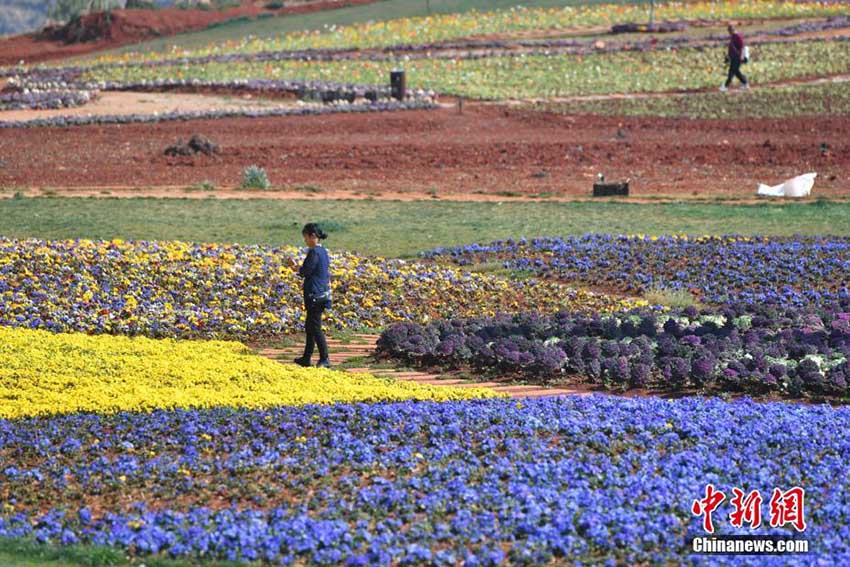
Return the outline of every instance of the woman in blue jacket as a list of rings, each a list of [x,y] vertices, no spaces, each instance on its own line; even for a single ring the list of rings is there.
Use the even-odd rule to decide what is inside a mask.
[[[325,336],[322,330],[322,314],[324,310],[331,307],[331,299],[329,279],[329,257],[327,252],[320,242],[328,237],[317,223],[307,223],[302,230],[302,235],[309,250],[299,271],[299,275],[304,278],[303,287],[304,302],[306,313],[305,329],[306,333],[306,342],[303,356],[294,360],[296,364],[306,367],[310,366],[315,343],[318,347],[320,357],[316,367],[330,368],[330,364],[327,344]]]

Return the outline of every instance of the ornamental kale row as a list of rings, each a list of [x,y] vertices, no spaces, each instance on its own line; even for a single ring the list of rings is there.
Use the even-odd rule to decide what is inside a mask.
[[[0,95],[0,111],[11,110],[42,109],[54,109],[75,107],[84,105],[96,96],[93,92],[82,90],[57,90],[31,91],[23,92],[10,92]]]
[[[628,292],[641,293],[655,289],[689,291],[702,301],[711,303],[736,302],[758,303],[771,302],[786,306],[816,305],[825,301],[844,300],[850,296],[847,285],[850,268],[850,237],[773,237],[717,236],[697,237],[675,236],[650,237],[591,234],[582,236],[512,241],[497,241],[490,244],[436,249],[423,255],[430,258],[447,257],[461,266],[498,259],[508,268],[532,272],[537,275],[618,288]]]
[[[605,564],[717,564],[716,558],[687,554],[686,537],[703,534],[701,519],[690,512],[708,482],[730,495],[733,486],[769,494],[774,487],[804,486],[806,531],[812,553],[805,556],[724,558],[727,564],[777,565],[850,564],[850,482],[846,474],[850,408],[692,399],[674,401],[590,396],[528,401],[491,401],[314,406],[257,411],[226,409],[90,415],[0,421],[0,533],[0,537],[27,537],[58,544],[89,543],[116,546],[138,556],[157,554],[183,559],[259,560],[271,564],[352,565],[482,565]],[[733,529],[728,499],[713,515],[717,533],[792,534],[791,528]]]
[[[378,342],[378,355],[422,367],[472,368],[493,374],[521,374],[536,382],[577,375],[591,383],[617,389],[640,388],[682,389],[693,388],[761,394],[776,393],[796,397],[805,395],[847,397],[850,378],[850,299],[817,314],[810,311],[741,304],[701,312],[694,308],[664,313],[640,310],[617,315],[589,316],[563,312],[551,317],[537,314],[502,315],[490,318],[455,319],[428,324],[398,323],[385,330]]]
[[[318,115],[336,113],[361,113],[435,109],[436,105],[430,102],[411,101],[407,102],[394,102],[378,101],[373,103],[357,104],[344,104],[337,106],[328,106],[320,104],[301,107],[274,107],[266,109],[249,109],[194,111],[176,111],[158,114],[97,115],[85,116],[63,116],[34,119],[26,121],[0,121],[0,129],[9,128],[40,127],[63,127],[99,124],[155,123],[176,120],[214,119],[240,117],[245,118],[258,118],[278,116],[295,116]]]

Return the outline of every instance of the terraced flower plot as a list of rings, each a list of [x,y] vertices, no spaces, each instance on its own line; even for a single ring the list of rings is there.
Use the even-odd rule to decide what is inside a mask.
[[[459,12],[370,22],[364,5],[338,12],[339,23],[314,32],[310,17],[273,20],[294,33],[268,32],[267,22],[231,22],[218,31],[254,29],[240,39],[187,48],[219,32],[177,37],[172,49],[0,69],[0,196],[10,196],[0,228],[22,238],[0,237],[0,564],[50,567],[52,555],[71,566],[372,565],[850,565],[850,483],[847,472],[850,383],[850,228],[845,226],[850,14],[845,3],[771,0],[658,2],[653,17],[671,34],[639,27],[620,35],[612,26],[647,21],[648,3],[545,2],[550,6],[472,12],[470,0],[439,0],[424,7]],[[292,363],[304,330],[299,248],[256,243],[299,243],[299,225],[319,219],[330,233],[332,306],[325,314],[335,369],[304,368]],[[89,101],[115,94],[236,97],[236,112],[128,111],[122,117],[93,114]],[[740,206],[761,181],[817,170],[816,192],[842,201]],[[754,556],[697,554],[693,538],[743,535],[794,543],[793,553]],[[730,20],[741,27],[751,50],[749,94],[720,93]],[[590,201],[591,186],[601,177],[629,179],[636,203],[554,203],[568,195]],[[200,134],[219,151],[175,157],[174,142]],[[360,244],[383,256],[442,245],[411,261],[356,253]],[[230,186],[247,171],[272,180],[262,189]],[[406,71],[407,99],[387,79],[398,68]],[[606,232],[658,231],[709,235],[621,236]],[[693,199],[687,206],[645,204],[657,197]],[[382,204],[377,199],[402,195],[429,201]],[[72,203],[62,196],[72,187],[93,198]],[[785,237],[723,234],[760,228]],[[589,394],[551,397],[551,385]],[[96,198],[137,194],[186,200]],[[294,192],[301,198],[285,206],[272,202]],[[443,206],[444,196],[474,201]],[[3,120],[14,107],[23,120]]]
[[[247,37],[242,40],[210,45],[202,49],[144,53],[128,53],[97,58],[94,63],[150,61],[173,58],[203,56],[224,53],[247,53],[267,51],[322,49],[361,49],[437,42],[469,37],[532,31],[539,32],[581,28],[608,27],[616,23],[645,21],[647,14],[646,6],[635,3],[594,4],[545,8],[517,7],[509,10],[440,14],[419,18],[409,18],[334,27],[320,31],[309,31],[290,34],[282,37],[262,38]],[[717,21],[780,18],[812,18],[847,15],[842,3],[743,0],[734,2],[707,1],[689,2],[658,2],[655,7],[655,17],[659,20],[708,20]]]
[[[847,267],[850,257],[850,242],[847,237],[688,236],[684,235],[662,236],[589,234],[582,236],[501,241],[450,248],[442,248],[423,253],[423,257],[440,259],[462,266],[485,262],[500,261],[507,268],[570,281],[602,286],[611,286],[637,293],[666,290],[687,292],[699,300],[712,303],[776,304],[782,306],[818,306],[849,298]]]
[[[113,67],[90,71],[81,76],[84,81],[116,81],[132,84],[175,76],[188,81],[246,80],[251,78],[316,80],[376,84],[384,83],[392,69],[404,66],[410,87],[433,90],[439,93],[498,100],[502,99],[584,95],[608,93],[657,92],[715,87],[724,70],[722,47],[708,48],[685,48],[675,50],[601,53],[583,56],[539,55],[500,56],[471,59],[432,59],[369,61],[300,61],[215,63],[170,67]],[[791,44],[781,43],[759,45],[759,58],[753,60],[748,72],[758,77],[762,83],[850,72],[850,41],[809,41]]]
[[[410,399],[439,400],[494,397],[495,393],[482,389],[441,388],[336,371],[307,369],[281,364],[256,355],[239,343],[219,341],[183,341],[85,335],[77,333],[63,334],[0,327],[0,419],[85,412],[104,413],[152,411],[158,409],[223,407],[261,408],[322,403],[397,401]]]
[[[303,257],[296,248],[172,242],[96,241],[53,241],[0,239],[0,325],[70,332],[145,335],[153,337],[258,338],[293,333],[303,325],[303,303],[300,279],[284,260]],[[521,281],[468,273],[452,268],[438,268],[344,252],[333,254],[333,288],[335,308],[328,313],[327,324],[338,329],[376,328],[397,320],[422,320],[454,314],[489,314],[518,309],[528,304],[589,311],[618,309],[641,304],[556,284]]]
[[[676,563],[715,564],[713,558],[689,553],[685,538],[701,534],[701,519],[690,510],[709,482],[731,498],[733,487],[769,493],[805,485],[805,534],[813,554],[802,557],[840,565],[848,559],[848,487],[845,469],[847,409],[695,399],[673,401],[593,396],[530,401],[479,401],[284,407],[260,411],[230,409],[158,411],[107,416],[88,414],[0,422],[0,456],[15,463],[0,470],[0,534],[62,544],[93,543],[118,547],[141,559],[153,554],[183,559],[217,558],[270,564],[359,565],[421,564],[536,565],[567,562],[650,564]],[[727,516],[733,508],[727,499],[714,513],[715,534],[752,533],[799,537],[791,525],[733,528]],[[799,556],[735,558],[735,564],[777,565],[797,562]],[[767,496],[763,505],[765,522],[769,519]]]

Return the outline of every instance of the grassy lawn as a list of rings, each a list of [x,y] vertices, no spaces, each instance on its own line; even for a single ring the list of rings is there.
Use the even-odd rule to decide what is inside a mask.
[[[205,567],[236,567],[242,563],[219,561],[208,561],[204,562],[183,560],[179,561],[162,558],[135,558],[129,561],[125,554],[120,550],[107,547],[74,545],[65,547],[39,544],[26,540],[0,540],[0,564],[4,567],[138,567],[142,565],[149,567],[187,567],[198,565]]]
[[[729,233],[773,235],[818,234],[850,235],[850,204],[825,201],[747,205],[703,203],[634,204],[605,202],[546,203],[522,202],[485,203],[373,201],[369,200],[316,201],[151,199],[25,198],[0,200],[0,235],[18,238],[150,239],[303,245],[299,231],[305,222],[321,222],[330,234],[327,246],[389,257],[410,257],[425,249],[510,238],[554,236],[595,232],[633,234],[724,234]]]

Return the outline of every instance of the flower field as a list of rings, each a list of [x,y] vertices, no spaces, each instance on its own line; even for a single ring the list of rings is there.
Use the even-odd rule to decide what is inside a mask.
[[[686,291],[703,301],[711,303],[769,303],[784,306],[806,306],[846,300],[850,294],[847,275],[850,258],[850,239],[842,237],[685,236],[626,236],[590,234],[582,236],[513,241],[499,241],[489,244],[437,249],[424,253],[423,257],[440,258],[464,266],[479,262],[502,261],[507,268],[532,272],[538,276],[552,276],[563,280],[617,288],[639,294],[656,289]]]
[[[402,67],[406,70],[408,84],[413,88],[426,89],[445,94],[458,94],[487,99],[495,99],[639,92],[657,92],[714,87],[725,71],[722,48],[686,47],[656,51],[624,51],[576,56],[534,54],[485,57],[472,59],[355,60],[246,62],[195,64],[173,67],[126,66],[95,69],[83,73],[81,80],[85,82],[113,81],[131,84],[176,76],[186,80],[294,79],[379,84],[385,83],[391,69]],[[850,41],[808,41],[794,43],[766,43],[758,46],[759,56],[749,66],[762,82],[767,82],[850,72]]]
[[[69,332],[145,335],[153,337],[257,338],[294,332],[303,325],[303,301],[299,277],[284,261],[289,258],[302,259],[299,248],[173,242],[95,241],[53,241],[0,239],[0,325]],[[451,267],[440,268],[343,252],[332,254],[334,306],[326,321],[337,329],[377,328],[398,320],[422,321],[451,314],[484,315],[518,310],[529,304],[545,306],[548,310],[569,309],[588,311],[621,309],[641,304],[574,289],[560,284],[519,281],[467,273]]]
[[[569,378],[617,389],[641,388],[684,389],[846,399],[850,364],[850,291],[847,287],[847,266],[850,261],[850,241],[840,237],[805,237],[779,238],[727,236],[705,237],[670,236],[666,237],[587,235],[580,237],[508,241],[431,251],[423,255],[466,265],[499,260],[505,267],[565,281],[620,288],[637,294],[659,289],[686,292],[709,304],[701,310],[691,306],[683,310],[646,310],[590,317],[566,313],[550,316],[522,314],[492,318],[455,319],[427,324],[403,323],[385,330],[378,345],[384,355],[413,365],[476,369],[493,374],[520,374],[537,381]]]
[[[433,15],[429,17],[400,19],[329,28],[322,31],[306,31],[273,38],[246,37],[239,41],[214,44],[198,50],[173,49],[167,52],[129,53],[118,56],[110,55],[94,59],[94,63],[153,61],[163,59],[204,56],[226,53],[248,53],[316,49],[358,49],[437,42],[483,35],[604,26],[631,21],[644,21],[647,16],[647,6],[636,4],[591,4],[548,8],[519,7],[507,10]],[[727,2],[711,1],[658,2],[655,8],[655,17],[659,20],[709,20],[822,17],[847,15],[842,3],[745,0]]]
[[[547,6],[470,12],[485,0],[446,0],[419,7],[357,2],[334,13],[280,16],[280,30],[259,21],[282,7],[251,5],[254,15],[174,42],[192,46],[252,29],[234,42],[32,64],[0,69],[0,192],[6,236],[0,236],[0,564],[21,559],[29,567],[49,567],[41,551],[71,554],[71,564],[140,567],[248,565],[442,566],[561,565],[850,565],[850,440],[850,243],[846,197],[850,88],[850,15],[846,2],[791,0],[702,0],[654,3],[655,30],[611,29],[648,20],[648,2],[536,1]],[[298,356],[306,317],[298,268],[307,250],[269,243],[297,243],[305,220],[329,231],[331,307],[323,314],[334,369],[301,367]],[[695,554],[692,539],[713,535],[786,538],[808,544],[809,552],[751,556]],[[837,199],[751,205],[755,184],[797,170],[818,172],[817,197]],[[751,48],[752,92],[720,93],[731,21]],[[631,179],[638,202],[588,202],[594,178]],[[218,153],[174,156],[174,140],[207,135]],[[276,184],[266,192],[230,185],[259,170]],[[387,84],[391,70],[406,71],[406,99]],[[231,107],[203,105],[208,96],[230,100]],[[459,13],[379,20],[449,9]]]
[[[0,418],[17,418],[30,416],[85,412],[111,413],[123,411],[150,411],[154,409],[228,407],[265,408],[283,405],[352,402],[397,401],[410,399],[439,400],[491,397],[495,394],[484,389],[463,390],[397,382],[370,376],[327,370],[316,370],[281,364],[253,354],[240,343],[215,341],[192,341],[65,334],[0,327]]]
[[[549,8],[517,8],[484,13],[472,12],[376,22],[298,33],[272,39],[251,37],[192,51],[111,56],[71,66],[5,68],[0,73],[29,88],[0,95],[0,109],[60,108],[84,105],[103,90],[139,90],[209,86],[234,90],[293,92],[295,83],[312,83],[317,104],[296,108],[59,117],[0,123],[0,128],[72,126],[240,117],[254,118],[435,108],[434,93],[493,100],[685,91],[713,88],[726,70],[722,58],[725,34],[626,41],[544,37],[560,30],[591,27],[644,18],[645,5],[627,4],[598,4]],[[730,18],[753,20],[790,20],[784,27],[752,30],[759,37],[752,44],[754,54],[747,70],[763,84],[850,73],[850,43],[837,32],[836,37],[824,37],[819,34],[848,27],[849,22],[839,3],[747,1],[739,2],[685,2],[658,4],[655,17],[668,20],[693,19],[718,23]],[[405,69],[411,97],[403,102],[386,101],[386,82],[391,70]],[[612,101],[594,101],[577,110],[605,113]],[[497,34],[520,34],[519,44],[505,43]],[[543,38],[522,39],[522,33],[544,34]],[[39,83],[66,87],[44,89]],[[800,20],[826,16],[826,20]]]
[[[590,317],[564,313],[549,317],[529,314],[491,318],[464,319],[428,324],[398,323],[385,330],[378,343],[379,353],[415,365],[472,368],[484,373],[520,374],[531,381],[556,380],[567,377],[613,389],[646,388],[667,390],[692,389],[721,392],[744,392],[756,395],[775,394],[794,397],[827,397],[846,401],[850,376],[850,296],[843,302],[816,312],[741,304],[714,310],[693,308],[662,313],[640,312]]]
[[[285,407],[266,410],[219,409],[102,415],[88,414],[0,421],[0,454],[7,465],[0,472],[0,534],[56,543],[91,543],[116,546],[142,558],[150,553],[185,559],[226,559],[274,564],[355,565],[427,564],[436,565],[537,565],[563,562],[597,564],[717,564],[717,557],[689,555],[685,538],[701,533],[701,519],[690,511],[708,482],[731,494],[731,487],[768,492],[775,487],[806,486],[806,533],[813,554],[800,556],[727,557],[724,562],[750,565],[843,564],[850,560],[846,429],[850,424],[848,409],[694,399],[672,401],[592,396],[529,401],[473,401]],[[795,534],[792,527],[733,528],[728,519],[728,502],[714,513],[715,533]]]

